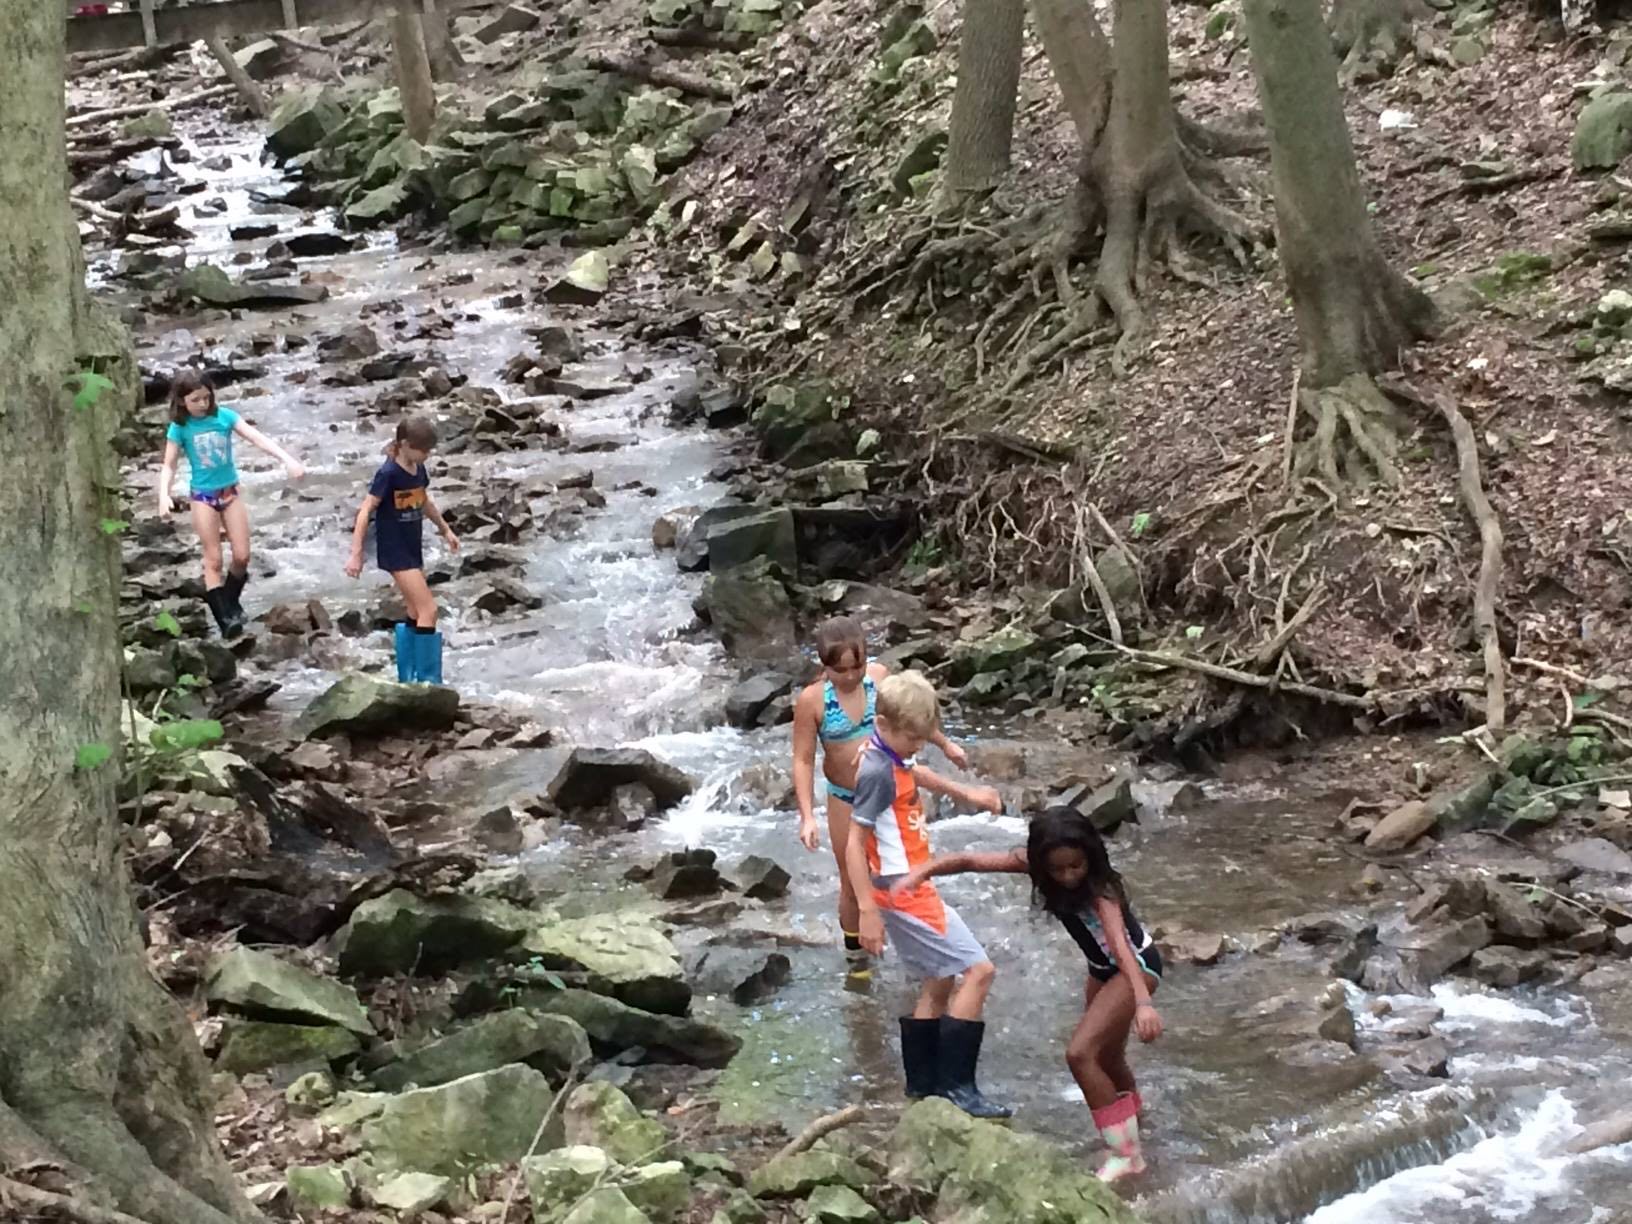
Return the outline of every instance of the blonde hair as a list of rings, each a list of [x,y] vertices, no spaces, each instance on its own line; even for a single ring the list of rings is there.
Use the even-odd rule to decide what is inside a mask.
[[[912,735],[930,736],[938,727],[940,722],[938,700],[934,687],[924,675],[914,670],[888,676],[878,684],[876,714],[890,723],[891,727]]]

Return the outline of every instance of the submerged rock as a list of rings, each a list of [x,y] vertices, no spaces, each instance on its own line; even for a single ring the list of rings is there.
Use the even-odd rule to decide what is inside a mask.
[[[312,702],[293,725],[296,737],[306,739],[341,733],[373,735],[419,731],[446,730],[452,726],[459,707],[459,695],[454,689],[439,685],[403,684],[380,680],[357,673],[348,673]]]
[[[294,1016],[311,1023],[337,1025],[359,1035],[372,1037],[375,1032],[355,992],[343,984],[319,976],[266,953],[239,946],[217,958],[209,968],[206,984],[207,999],[249,1015],[280,1021]]]
[[[316,303],[328,299],[328,289],[321,285],[308,285],[272,280],[234,281],[225,271],[210,264],[200,264],[184,272],[177,282],[177,292],[184,297],[217,307],[275,307]]]

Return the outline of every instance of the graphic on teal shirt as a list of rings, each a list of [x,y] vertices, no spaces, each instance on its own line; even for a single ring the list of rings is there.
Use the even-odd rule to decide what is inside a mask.
[[[232,434],[241,416],[229,408],[219,405],[215,413],[201,418],[190,418],[183,424],[172,422],[167,429],[167,439],[183,447],[189,463],[190,492],[214,492],[238,483],[239,477],[233,459]]]

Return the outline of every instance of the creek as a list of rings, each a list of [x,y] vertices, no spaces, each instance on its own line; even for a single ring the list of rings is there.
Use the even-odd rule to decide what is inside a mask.
[[[701,996],[697,1009],[743,1033],[745,1049],[715,1085],[727,1118],[801,1121],[844,1102],[899,1099],[895,1022],[909,988],[889,957],[863,989],[847,983],[831,907],[835,865],[798,847],[791,811],[765,809],[739,786],[744,769],[787,762],[787,728],[745,733],[726,727],[722,703],[739,672],[709,637],[687,632],[699,583],[651,545],[653,518],[669,510],[710,505],[724,490],[709,474],[723,456],[717,435],[669,427],[665,406],[693,370],[675,351],[644,352],[588,330],[589,360],[568,373],[601,382],[650,372],[626,393],[579,404],[561,416],[572,447],[433,459],[433,494],[441,499],[590,468],[606,505],[526,543],[522,582],[547,600],[541,610],[492,618],[469,608],[470,579],[442,586],[448,681],[468,698],[509,708],[562,731],[563,747],[462,753],[450,772],[402,781],[474,811],[546,787],[569,744],[645,747],[702,782],[689,802],[638,833],[599,837],[569,827],[522,864],[579,910],[654,904],[623,872],[675,848],[710,847],[726,869],[747,853],[771,856],[793,873],[791,896],[718,927],[681,927],[676,940],[691,959],[723,944],[788,954],[793,978],[772,999],[748,1008]],[[1330,987],[1329,952],[1285,940],[1277,951],[1231,953],[1213,967],[1172,966],[1157,999],[1169,1030],[1160,1043],[1132,1055],[1149,1105],[1146,1135],[1152,1170],[1137,1195],[1150,1220],[1586,1224],[1610,1220],[1632,1177],[1632,1144],[1575,1157],[1556,1153],[1590,1119],[1622,1106],[1632,1067],[1632,1008],[1607,1008],[1560,987],[1494,993],[1457,978],[1423,998],[1391,1000],[1394,1018],[1415,1013],[1450,1048],[1449,1079],[1412,1091],[1397,1086],[1363,1055],[1385,1035],[1369,998],[1351,991],[1361,1054],[1288,1030],[1261,1006],[1280,995],[1314,999]],[[1179,808],[1156,803],[1112,847],[1144,921],[1244,939],[1315,911],[1359,914],[1358,864],[1335,845],[1336,794],[1207,782],[1202,799]],[[314,350],[272,345],[252,399],[222,394],[310,465],[300,486],[263,458],[243,464],[259,560],[244,601],[252,617],[276,603],[320,599],[333,614],[373,607],[387,583],[382,573],[344,578],[348,529],[393,419],[361,415],[379,388],[324,386]],[[560,320],[499,300],[535,286],[539,257],[400,249],[388,232],[350,254],[301,262],[332,287],[328,301],[297,310],[303,334],[338,330],[370,311],[389,348],[410,348],[478,385],[506,388],[498,372],[527,342],[522,328]],[[997,964],[981,1083],[1028,1127],[1090,1156],[1098,1144],[1062,1056],[1080,1011],[1081,957],[1063,932],[1032,912],[1023,880],[965,876],[944,886]],[[258,139],[188,131],[193,160],[175,169],[227,202],[222,214],[192,219],[191,259],[254,267],[266,242],[233,242],[227,228],[253,218],[328,229],[331,221],[264,201],[281,179],[258,163]],[[240,321],[151,320],[139,336],[143,366],[159,369],[295,329],[291,315],[246,313]],[[270,712],[286,721],[346,667],[389,667],[387,635],[331,639],[320,667],[308,657],[255,663],[282,685]],[[1031,781],[1044,782],[1072,768],[1071,752],[1005,724],[952,725],[963,740],[1018,746]],[[932,826],[938,850],[1008,847],[1025,835],[1018,817],[951,816]],[[1405,881],[1392,879],[1384,900],[1407,900]],[[233,168],[210,173],[200,163],[223,153]],[[445,318],[452,332],[417,338]]]

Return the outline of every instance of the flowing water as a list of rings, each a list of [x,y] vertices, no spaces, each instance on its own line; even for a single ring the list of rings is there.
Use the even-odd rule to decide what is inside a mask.
[[[608,503],[563,540],[542,533],[526,546],[525,584],[548,598],[542,611],[492,620],[461,606],[469,584],[443,588],[448,680],[469,697],[523,711],[580,744],[643,746],[703,781],[691,801],[642,833],[605,838],[570,829],[526,858],[527,869],[589,908],[647,901],[622,873],[670,848],[708,846],[728,868],[744,854],[768,854],[794,873],[791,897],[723,927],[728,942],[790,954],[794,978],[771,1000],[749,1008],[703,996],[697,1009],[743,1033],[746,1047],[717,1085],[728,1117],[802,1119],[846,1101],[899,1099],[895,1022],[911,990],[888,957],[865,990],[847,986],[831,908],[834,862],[797,846],[793,814],[737,795],[744,769],[787,762],[787,729],[742,734],[723,725],[723,696],[736,674],[710,640],[685,633],[700,579],[682,574],[649,541],[656,514],[717,499],[715,438],[666,426],[662,406],[691,373],[682,357],[623,348],[600,336],[582,373],[615,378],[631,365],[653,373],[632,392],[578,406],[563,418],[572,441],[616,440],[611,453],[530,452],[433,460],[433,491],[445,505],[466,491],[590,467]],[[1137,1192],[1151,1219],[1179,1221],[1444,1222],[1507,1220],[1576,1224],[1611,1220],[1632,1184],[1632,1144],[1575,1157],[1558,1153],[1586,1120],[1621,1106],[1632,1065],[1632,1007],[1610,1017],[1568,990],[1486,992],[1466,981],[1437,988],[1431,1000],[1393,1000],[1395,1018],[1431,1004],[1443,1014],[1431,1026],[1452,1050],[1450,1080],[1414,1093],[1397,1088],[1366,1059],[1289,1032],[1263,1005],[1280,996],[1316,997],[1331,984],[1322,952],[1293,945],[1272,953],[1232,954],[1212,968],[1173,967],[1157,998],[1169,1030],[1158,1045],[1132,1054],[1147,1101],[1147,1148],[1154,1169]],[[1183,812],[1155,810],[1113,847],[1145,922],[1247,937],[1309,911],[1355,909],[1357,864],[1331,844],[1336,799],[1241,786],[1213,788]],[[303,455],[312,474],[295,487],[267,460],[244,465],[262,573],[245,596],[251,615],[276,602],[318,597],[336,614],[377,600],[385,576],[343,577],[349,526],[390,424],[360,413],[378,389],[326,387],[311,348],[266,354],[262,395],[234,401],[263,429]],[[1019,1108],[1016,1121],[1091,1157],[1097,1143],[1062,1053],[1081,1010],[1081,957],[1063,932],[1032,913],[1023,880],[995,876],[952,879],[944,888],[1000,967],[989,1007],[983,1087]],[[412,346],[483,386],[527,343],[522,328],[550,321],[540,308],[503,309],[498,298],[533,285],[539,268],[497,254],[402,251],[384,234],[354,254],[302,263],[334,283],[330,301],[298,310],[306,334],[333,330],[372,309],[377,330],[409,339],[436,315],[457,320],[451,336]],[[229,211],[197,222],[193,256],[222,262],[265,245],[230,241],[227,224],[267,215],[297,226],[299,213],[251,198],[279,181],[255,162],[256,142],[200,135],[184,178],[207,177]],[[470,755],[471,767],[444,785],[474,808],[545,787],[565,749]],[[147,328],[143,363],[159,366],[289,329],[289,314],[248,315],[243,321]],[[338,642],[323,669],[303,661],[275,664],[276,710],[291,714],[332,679],[332,667],[386,664],[390,646],[382,635]],[[939,850],[1007,847],[1024,836],[1018,818],[954,815],[932,826]],[[1072,764],[1064,747],[1020,740],[1033,778],[1045,781]],[[1386,1034],[1368,999],[1353,993],[1362,1053]],[[685,928],[678,939],[694,959],[723,929]],[[1013,728],[953,726],[967,740],[1006,740]],[[225,151],[234,169],[205,177],[197,161]]]

